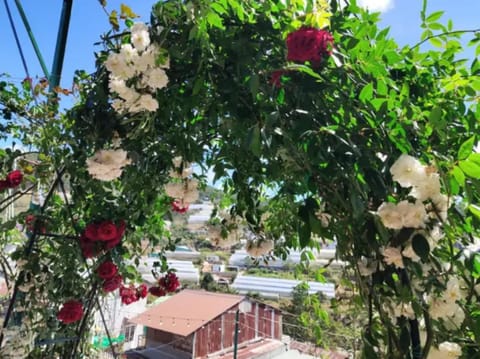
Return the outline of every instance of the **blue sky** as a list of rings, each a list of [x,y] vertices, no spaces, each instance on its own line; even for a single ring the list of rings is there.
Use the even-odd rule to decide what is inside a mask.
[[[75,69],[84,69],[91,72],[94,67],[94,43],[98,41],[101,34],[109,29],[108,18],[99,4],[97,0],[78,0],[73,2],[72,18],[66,52],[64,68],[61,84],[65,87],[70,87]],[[393,37],[402,45],[417,43],[421,34],[419,14],[422,4],[422,0],[357,0],[362,4],[368,6],[373,10],[382,10],[382,27],[390,26]],[[48,67],[50,70],[54,51],[59,19],[62,4],[62,0],[24,0],[22,3]],[[429,12],[437,10],[445,10],[444,20],[451,18],[455,28],[462,29],[480,28],[480,0],[429,0]],[[14,80],[20,81],[25,75],[9,24],[3,2],[0,2],[0,54],[0,73],[9,73]],[[30,73],[33,77],[42,75],[41,69],[33,51],[22,23],[19,17],[13,0],[8,0],[12,10],[20,37],[27,59]],[[141,20],[149,21],[149,13],[154,1],[150,0],[142,0],[132,1],[124,0],[137,14],[141,15]],[[120,9],[121,0],[108,0],[108,10]],[[466,56],[473,58],[473,51],[467,51]]]

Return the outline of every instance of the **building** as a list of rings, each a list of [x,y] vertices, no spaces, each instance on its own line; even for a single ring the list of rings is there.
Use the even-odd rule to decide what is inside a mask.
[[[277,348],[283,349],[284,345],[279,341],[282,337],[282,316],[280,311],[267,305],[253,301],[244,296],[193,290],[184,290],[165,301],[147,310],[143,313],[131,319],[132,323],[140,324],[146,326],[146,351],[156,348],[168,349],[171,355],[172,349],[177,351],[176,358],[203,358],[232,352],[236,336],[238,348],[243,348],[249,344],[258,343],[263,340],[275,344]],[[236,316],[238,320],[238,330],[235,336]],[[157,354],[156,358],[162,358],[161,354]]]
[[[121,302],[121,297],[117,291],[103,298],[102,305],[104,317],[112,340],[119,348],[118,350],[126,350],[138,347],[139,343],[143,343],[144,333],[144,326],[133,323],[130,319],[145,311],[147,302],[146,298],[141,299],[136,302],[126,305]],[[94,335],[92,345],[98,349],[108,351],[110,346],[107,336],[104,330],[104,325],[100,314],[97,310],[94,317],[94,322],[93,329]]]
[[[295,287],[299,285],[302,281],[296,280],[273,278],[244,275],[237,275],[231,287],[239,293],[243,294],[252,293],[257,293],[264,298],[268,298],[291,297]],[[314,294],[320,292],[328,298],[335,298],[335,283],[323,283],[311,281],[308,281],[309,289],[309,294]]]

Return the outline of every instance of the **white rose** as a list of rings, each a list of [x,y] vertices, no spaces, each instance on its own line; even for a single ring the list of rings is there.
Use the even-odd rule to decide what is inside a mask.
[[[448,342],[444,342],[440,344],[438,348],[432,347],[429,352],[428,359],[454,359],[460,357],[462,353],[461,347],[456,343]]]
[[[168,78],[164,70],[160,68],[149,69],[145,74],[145,78],[144,82],[150,87],[154,89],[160,89],[165,87],[168,83]]]
[[[400,201],[397,206],[397,211],[401,214],[402,220],[402,226],[409,228],[421,228],[425,227],[425,221],[427,217],[427,214],[424,206],[421,202],[411,203],[407,201]]]
[[[400,249],[393,247],[388,247],[383,250],[384,262],[389,265],[393,265],[398,268],[404,268],[404,265],[402,255]]]
[[[91,157],[86,160],[88,173],[94,178],[105,181],[109,181],[117,178],[121,176],[123,169],[123,167],[130,164],[131,160],[127,158],[127,152],[118,148],[117,150],[99,150]]]
[[[183,198],[184,192],[184,187],[183,183],[169,183],[165,185],[165,191],[168,196],[177,199]]]
[[[137,50],[138,49],[133,48],[131,44],[122,44],[121,47],[120,51],[120,55],[123,56],[125,62],[132,63],[136,62],[137,61],[139,56]]]
[[[378,209],[377,213],[385,227],[395,229],[401,229],[403,226],[402,218],[402,214],[398,210],[396,205],[392,203],[387,202],[383,202]]]
[[[140,31],[132,32],[131,37],[131,41],[136,50],[140,51],[144,51],[148,46],[150,43],[150,39],[149,32],[144,30]]]
[[[410,195],[422,201],[432,198],[434,198],[440,194],[440,190],[441,188],[439,175],[436,173],[432,173],[425,176],[420,182],[413,186],[412,191],[411,189]]]
[[[394,181],[398,182],[402,187],[410,187],[421,183],[426,176],[425,168],[417,159],[413,157],[408,155],[402,154],[392,166],[390,169],[390,172]]]
[[[148,94],[143,94],[145,95],[141,95],[141,96],[138,101],[139,101],[141,107],[142,107],[146,110],[152,112],[156,111],[159,107],[158,101]]]
[[[134,65],[137,72],[142,73],[146,71],[150,68],[156,67],[155,66],[155,64],[156,52],[152,50],[152,47],[150,47],[140,55],[136,61]]]

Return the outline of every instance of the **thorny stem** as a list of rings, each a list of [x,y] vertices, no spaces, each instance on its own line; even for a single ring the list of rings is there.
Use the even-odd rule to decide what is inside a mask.
[[[13,291],[5,317],[3,324],[3,329],[7,328],[18,295],[19,289],[19,279],[17,279],[15,283]],[[54,193],[63,173],[66,170],[63,168],[57,172],[57,176],[50,189],[46,197],[43,205],[40,210],[40,213],[43,214],[50,200]],[[39,221],[35,221],[33,233],[31,235],[24,250],[24,256],[28,256],[31,252],[39,231]],[[3,331],[0,334],[0,347],[3,341],[4,336]],[[18,278],[23,278],[23,269],[19,274]]]
[[[77,237],[73,237],[78,240],[78,236],[80,236],[70,205],[66,192],[64,183],[62,179],[60,179],[59,183],[65,202],[66,208],[73,227],[76,233],[77,233]],[[118,358],[114,348],[110,333],[108,329],[103,311],[99,301],[98,297],[95,297],[95,303],[99,311],[106,335],[108,339],[111,351],[114,358]],[[91,275],[91,270],[84,257],[84,263],[86,267],[89,274],[89,278],[92,284],[92,287],[98,287],[98,282],[93,279]],[[77,347],[81,338],[81,333],[78,338],[71,356],[74,356]],[[88,318],[88,313],[86,313],[84,317],[84,322]]]

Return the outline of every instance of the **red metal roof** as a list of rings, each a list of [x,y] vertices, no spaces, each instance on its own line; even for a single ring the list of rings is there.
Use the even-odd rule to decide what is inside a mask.
[[[143,325],[148,327],[184,336],[188,336],[204,325],[239,303],[246,297],[235,295],[194,290],[184,290],[169,299],[147,310],[141,314],[131,319],[130,322]]]

